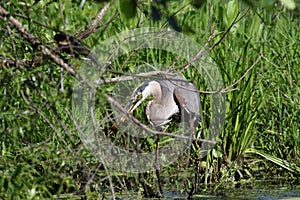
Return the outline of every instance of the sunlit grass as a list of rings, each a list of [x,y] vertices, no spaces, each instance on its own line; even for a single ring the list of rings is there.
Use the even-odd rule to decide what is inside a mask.
[[[172,179],[170,183],[176,185],[178,190],[189,192],[195,183],[196,164],[200,163],[200,182],[217,189],[226,183],[254,177],[263,169],[263,173],[273,176],[287,174],[295,178],[299,176],[300,156],[300,126],[299,122],[300,110],[300,39],[299,16],[280,8],[269,10],[257,8],[248,10],[242,6],[239,20],[230,31],[226,32],[237,13],[235,10],[229,11],[225,4],[213,4],[210,14],[210,4],[205,5],[197,10],[183,1],[182,5],[173,2],[170,6],[170,12],[181,10],[175,15],[179,25],[183,27],[183,33],[204,46],[211,33],[222,33],[207,43],[207,50],[226,33],[223,40],[209,52],[222,74],[225,87],[237,82],[227,94],[225,125],[215,146],[203,160],[199,161],[199,153],[193,149],[182,156],[177,163],[163,169],[162,174],[169,174]],[[0,99],[1,106],[0,121],[1,138],[0,177],[0,197],[7,198],[53,197],[52,195],[83,193],[93,196],[111,192],[108,176],[113,177],[113,184],[118,192],[140,191],[137,175],[116,174],[108,174],[103,165],[82,143],[76,126],[70,114],[72,109],[71,98],[74,78],[50,62],[46,62],[35,68],[12,68],[1,62],[0,73],[1,84],[0,91],[3,95]],[[42,31],[38,24],[23,20],[24,24],[37,36],[50,41],[56,29],[73,33],[83,30],[89,24],[91,19],[103,4],[91,2],[82,10],[79,5],[70,2],[65,4],[65,26],[57,11],[60,7],[58,1],[48,4],[42,3],[32,7],[31,18],[39,21],[38,11],[42,10],[42,21],[54,30],[43,27]],[[146,64],[171,66],[178,57],[171,53],[155,49],[142,49],[131,55],[126,54],[115,61],[101,76],[103,80],[117,76],[112,71],[131,73],[138,71],[135,67]],[[88,38],[84,42],[91,46],[123,31],[140,26],[171,27],[164,21],[154,22],[138,10],[138,17],[128,20],[117,14],[111,23]],[[40,54],[32,50],[32,46],[15,33],[12,38],[1,39],[1,55],[28,59]],[[113,118],[111,106],[107,103],[103,93],[114,94],[115,84],[108,84],[98,89],[96,119],[100,121],[108,116]],[[207,129],[211,110],[211,99],[209,94],[200,94],[204,120],[198,130],[204,133]],[[202,77],[192,67],[182,73],[201,90],[207,90],[207,86]],[[130,135],[123,135],[115,129],[110,135],[113,139],[120,138],[119,144],[130,145]],[[155,137],[146,139],[143,148],[151,150],[155,148]],[[112,8],[102,20],[107,21],[119,11],[116,4]],[[15,2],[16,8],[7,5],[8,10],[27,13],[22,5]],[[110,130],[113,123],[107,117],[107,121],[102,121],[103,130]],[[147,123],[143,111],[140,110],[133,114],[143,122]],[[147,182],[156,184],[155,173],[148,173]],[[179,59],[175,65],[185,64],[185,59]],[[12,49],[12,42],[16,42],[17,50]],[[1,20],[1,27],[7,27],[7,23]],[[160,143],[169,142],[168,138]],[[279,170],[283,174],[276,174]]]

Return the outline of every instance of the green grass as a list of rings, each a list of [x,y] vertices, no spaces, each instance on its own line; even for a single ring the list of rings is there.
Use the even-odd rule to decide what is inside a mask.
[[[295,180],[300,174],[300,127],[299,122],[300,108],[300,67],[300,20],[297,7],[293,12],[279,5],[274,8],[255,7],[251,9],[239,5],[232,1],[231,6],[214,1],[211,8],[209,2],[197,9],[185,2],[168,2],[161,20],[156,22],[149,18],[150,1],[138,2],[140,7],[130,20],[119,11],[118,3],[113,3],[99,24],[113,19],[83,41],[90,47],[120,32],[138,27],[162,27],[173,28],[165,21],[168,15],[175,13],[175,17],[184,34],[203,45],[208,40],[210,33],[218,34],[207,43],[207,49],[218,43],[209,53],[220,71],[225,85],[231,90],[226,93],[226,116],[224,126],[215,146],[204,159],[199,160],[199,153],[193,149],[183,154],[178,161],[161,170],[165,188],[182,192],[190,192],[195,184],[196,165],[201,163],[199,180],[201,185],[200,193],[221,187],[237,181],[252,179],[263,179],[262,174],[271,177],[290,177]],[[131,194],[142,193],[142,188],[137,174],[127,174],[112,172],[106,169],[102,162],[85,147],[72,117],[72,89],[76,80],[73,76],[64,71],[47,57],[43,57],[43,61],[36,66],[25,66],[20,63],[9,65],[3,58],[27,60],[40,56],[41,52],[23,39],[21,34],[4,19],[0,18],[1,31],[0,98],[1,111],[0,116],[0,175],[0,196],[4,199],[45,198],[84,195],[98,198],[109,195],[113,188],[116,193]],[[69,2],[59,6],[59,2],[41,1],[36,4],[12,1],[11,3],[4,2],[0,5],[13,14],[22,14],[22,17],[14,15],[26,28],[43,42],[53,46],[52,39],[56,30],[78,33],[91,23],[96,14],[106,3],[87,2],[83,9],[79,8],[79,4]],[[136,66],[150,64],[171,66],[178,57],[172,53],[156,49],[142,49],[130,54],[126,54],[118,58],[104,72],[101,78],[105,80],[119,75],[111,72],[132,73],[137,71]],[[102,121],[102,127],[107,131],[114,123],[107,117],[113,110],[103,94],[112,94],[116,84],[107,84],[98,88],[96,104],[100,106],[95,111],[97,120]],[[211,94],[200,94],[203,116],[199,136],[206,134],[211,114]],[[182,73],[197,85],[200,90],[209,90],[202,76],[192,67]],[[130,148],[139,143],[116,129],[109,136],[119,144]],[[155,172],[148,172],[145,180],[155,188],[157,183]],[[144,150],[150,150],[155,148],[154,138],[144,139]],[[73,58],[68,61],[78,69],[82,61]],[[136,113],[136,117],[146,123],[142,109]],[[238,20],[230,30],[226,31],[238,14]],[[176,66],[184,64],[186,59],[178,59]],[[32,20],[26,20],[27,15]],[[47,26],[41,26],[37,21]]]

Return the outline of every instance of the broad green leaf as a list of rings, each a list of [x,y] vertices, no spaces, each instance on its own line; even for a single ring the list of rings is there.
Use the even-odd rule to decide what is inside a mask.
[[[262,0],[261,3],[262,6],[266,8],[269,8],[270,9],[274,7],[273,4],[274,6],[274,0]]]
[[[129,19],[135,17],[136,13],[136,4],[135,0],[119,0],[119,4],[121,13],[127,18]]]
[[[192,0],[191,2],[191,6],[192,4],[195,8],[199,8],[203,6],[206,2],[205,0]]]
[[[295,1],[293,0],[280,0],[283,5],[287,8],[291,10],[295,9],[296,7]]]
[[[228,24],[231,24],[234,19],[236,16],[238,12],[238,1],[236,0],[232,0],[228,2],[227,7],[227,12],[226,10]]]

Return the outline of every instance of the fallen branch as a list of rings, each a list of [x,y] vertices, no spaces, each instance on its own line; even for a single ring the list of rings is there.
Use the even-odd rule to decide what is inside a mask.
[[[188,139],[188,140],[192,139],[195,141],[205,142],[207,143],[216,144],[217,142],[215,141],[202,139],[198,139],[182,135],[174,134],[173,133],[157,131],[153,130],[144,124],[142,123],[132,115],[125,109],[116,101],[111,97],[109,95],[105,94],[106,99],[107,97],[108,102],[115,106],[115,107],[123,113],[125,114],[125,116],[129,118],[132,122],[140,127],[149,133],[153,134],[154,135],[161,135],[173,137],[183,139]]]
[[[87,26],[87,29],[81,32],[77,35],[77,39],[79,40],[83,40],[84,39],[97,30],[98,26],[98,24],[104,16],[106,12],[107,12],[110,7],[110,3],[109,3],[103,7],[98,13],[96,17],[92,23],[88,28]]]
[[[8,18],[9,23],[13,25],[21,34],[24,39],[30,42],[33,46],[35,48],[40,51],[45,55],[50,57],[52,60],[53,61],[60,66],[69,73],[75,76],[77,76],[77,75],[76,71],[63,61],[63,60],[49,50],[51,49],[41,43],[42,42],[27,30],[17,19],[10,15],[10,13],[3,8],[4,7],[0,6],[0,14],[4,19],[4,20]]]

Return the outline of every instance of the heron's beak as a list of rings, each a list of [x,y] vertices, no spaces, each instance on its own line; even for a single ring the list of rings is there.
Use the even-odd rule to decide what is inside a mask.
[[[143,101],[144,99],[143,98],[141,99],[136,103],[131,105],[129,109],[128,108],[128,112],[132,113]]]
[[[128,112],[132,113],[144,100],[145,98],[141,95],[143,94],[139,93],[137,94],[131,98],[129,104],[131,105],[128,110]]]

